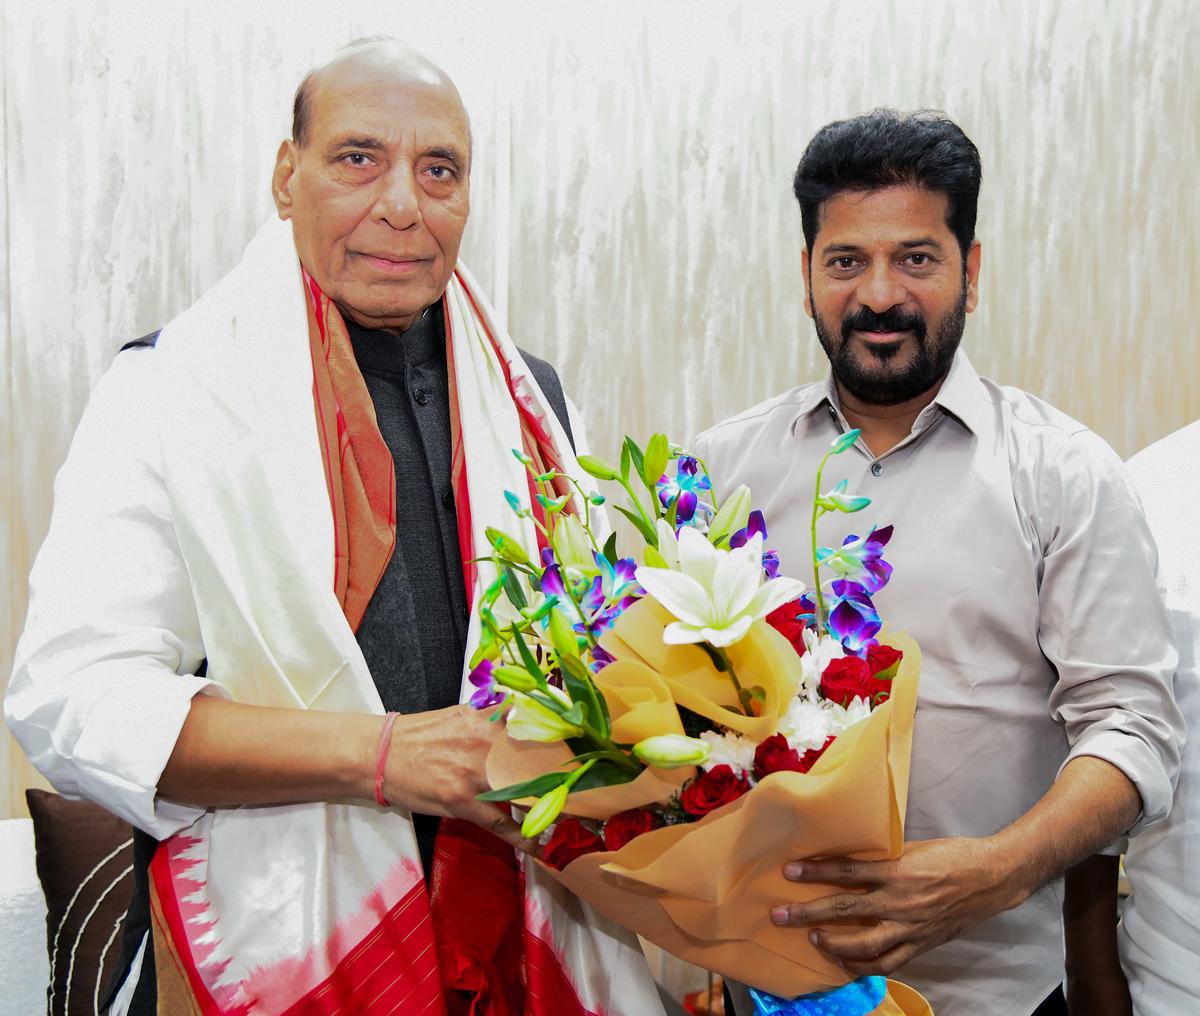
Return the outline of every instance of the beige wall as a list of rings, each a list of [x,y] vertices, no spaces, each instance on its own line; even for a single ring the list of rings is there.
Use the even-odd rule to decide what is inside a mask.
[[[1199,17],[1191,0],[884,2],[513,4],[398,3],[40,3],[0,0],[1,188],[0,198],[0,675],[6,675],[25,608],[25,578],[48,521],[51,482],[90,389],[122,341],[163,324],[227,270],[268,208],[267,176],[295,82],[315,56],[355,36],[391,31],[425,49],[458,79],[472,113],[477,144],[471,233],[464,256],[494,293],[519,343],[553,360],[589,418],[595,448],[609,449],[619,433],[664,428],[680,438],[736,409],[821,373],[822,360],[800,308],[798,219],[789,178],[807,137],[825,121],[880,104],[945,108],[980,145],[986,173],[978,230],[984,246],[982,306],[969,321],[967,346],[981,372],[1040,394],[1092,426],[1125,456],[1200,414],[1195,153],[1200,151],[1200,96],[1187,55],[1200,49]],[[28,774],[14,746],[0,736],[0,816],[15,811]]]

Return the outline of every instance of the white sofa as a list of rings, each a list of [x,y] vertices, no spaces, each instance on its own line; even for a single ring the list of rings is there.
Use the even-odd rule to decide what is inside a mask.
[[[49,972],[46,951],[46,906],[36,871],[32,822],[28,819],[0,820],[0,1016],[34,1016],[45,1011]]]

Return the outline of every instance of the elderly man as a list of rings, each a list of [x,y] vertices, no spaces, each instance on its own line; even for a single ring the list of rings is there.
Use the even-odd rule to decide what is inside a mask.
[[[507,488],[529,507],[530,485],[513,448],[541,468],[574,467],[567,408],[554,369],[515,349],[457,256],[468,213],[471,146],[467,116],[454,85],[440,70],[391,41],[357,43],[305,79],[296,95],[293,137],[281,144],[271,186],[280,218],[253,240],[240,266],[153,339],[121,354],[97,388],[57,482],[54,518],[31,578],[31,606],[5,705],[7,721],[35,764],[65,793],[98,801],[139,828],[139,888],[126,929],[126,976],[115,1010],[194,1012],[644,1013],[662,1011],[636,941],[590,913],[515,852],[532,849],[508,814],[478,800],[488,750],[501,728],[459,702],[461,676],[478,634],[469,624],[471,601],[490,580],[485,527],[502,524],[537,553],[532,522],[514,518],[502,495]]]
[[[877,601],[882,616],[920,641],[923,663],[914,737],[905,852],[897,861],[797,860],[784,871],[792,880],[836,887],[809,904],[780,900],[771,919],[797,928],[853,974],[892,973],[923,991],[939,1014],[1029,1016],[1064,976],[1059,875],[1125,831],[1165,815],[1179,764],[1180,718],[1170,691],[1176,653],[1155,584],[1153,544],[1124,470],[1113,452],[1089,430],[1029,394],[981,379],[959,347],[967,314],[977,306],[981,248],[973,233],[981,174],[977,148],[945,117],[879,111],[824,127],[811,141],[794,176],[804,231],[805,306],[832,367],[829,379],[794,389],[709,430],[695,443],[720,487],[749,483],[766,514],[785,568],[798,574],[807,558],[814,464],[846,429],[862,430],[851,457],[833,477],[874,500],[866,523],[896,524],[888,551],[896,576]],[[835,514],[818,531],[823,544],[844,537]]]

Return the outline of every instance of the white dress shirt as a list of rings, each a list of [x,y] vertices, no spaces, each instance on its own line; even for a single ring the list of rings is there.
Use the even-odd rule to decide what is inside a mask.
[[[1121,462],[1108,446],[1085,427],[1022,391],[981,380],[961,350],[936,399],[920,413],[908,438],[878,458],[861,442],[826,465],[824,489],[847,477],[850,491],[872,497],[872,505],[857,515],[830,514],[818,524],[819,544],[837,547],[847,534],[895,524],[885,556],[896,568],[891,582],[874,600],[888,627],[909,630],[922,647],[923,664],[914,734],[906,835],[909,840],[994,834],[1029,810],[1046,792],[1067,760],[1090,754],[1120,768],[1138,787],[1144,808],[1138,827],[1169,812],[1183,726],[1170,691],[1176,656],[1165,611],[1156,590],[1154,545]],[[783,572],[813,582],[809,534],[816,464],[846,425],[830,378],[780,395],[704,432],[692,446],[710,468],[719,496],[747,483],[770,531],[767,546],[779,550]],[[1061,882],[1055,881],[1023,903],[914,960],[896,975],[926,994],[936,1012],[950,1016],[1027,1016],[1062,980]]]
[[[1130,460],[1129,469],[1142,499],[1150,529],[1158,542],[1161,574],[1169,617],[1176,634],[1180,657],[1175,679],[1175,697],[1189,727],[1173,809],[1167,820],[1154,825],[1130,841],[1125,865],[1133,892],[1119,930],[1120,949],[1137,1016],[1165,1016],[1200,1011],[1200,860],[1200,673],[1196,667],[1200,651],[1200,425],[1198,421],[1154,444]]]

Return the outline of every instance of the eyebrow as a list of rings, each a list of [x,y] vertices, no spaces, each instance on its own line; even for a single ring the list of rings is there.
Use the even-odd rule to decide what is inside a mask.
[[[944,252],[944,244],[931,237],[923,237],[915,239],[900,241],[899,246],[903,249],[909,250],[924,247],[930,248],[940,253]],[[863,246],[852,244],[831,244],[822,248],[821,253],[822,258],[834,255],[856,254],[862,252]]]

